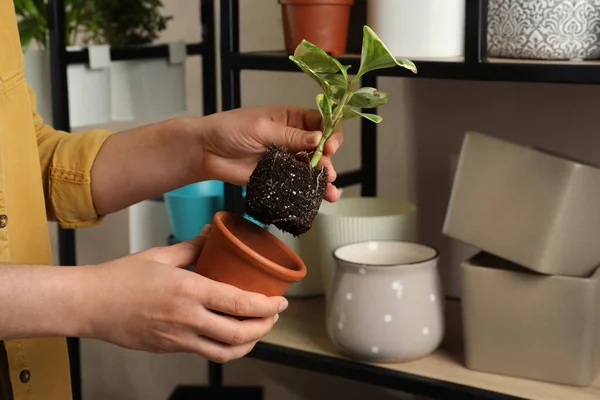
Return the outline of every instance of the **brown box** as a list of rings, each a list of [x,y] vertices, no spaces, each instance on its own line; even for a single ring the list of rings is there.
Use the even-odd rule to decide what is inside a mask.
[[[599,373],[600,365],[600,267],[590,277],[580,278],[561,276],[548,276],[535,273],[487,253],[481,252],[462,264],[462,306],[465,348],[465,362],[467,368],[491,373],[579,386],[589,386]]]
[[[468,132],[465,136],[453,186],[443,231],[448,236],[500,257],[541,273],[553,275],[588,276],[600,262],[600,169],[561,157],[533,148],[512,143],[479,133]]]

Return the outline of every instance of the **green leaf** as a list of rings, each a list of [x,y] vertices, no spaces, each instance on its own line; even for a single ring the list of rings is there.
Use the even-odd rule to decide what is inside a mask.
[[[362,113],[349,107],[345,106],[344,105],[343,112],[343,119],[346,120],[352,119],[358,117],[362,117],[375,123],[379,123],[383,120],[381,116],[374,114],[366,113]]]
[[[355,81],[368,72],[378,69],[390,68],[396,66],[404,67],[416,74],[417,73],[417,69],[414,63],[410,60],[394,57],[393,55],[371,28],[365,25],[363,29],[363,40],[361,54],[361,62],[359,71],[356,76]]]
[[[389,94],[385,92],[380,91],[375,88],[369,87],[364,87],[355,91],[352,96],[348,104],[351,106],[363,108],[374,108],[378,106],[386,104],[389,98]]]
[[[322,125],[327,126],[329,122],[332,112],[331,104],[329,100],[326,96],[322,94],[317,94],[316,99],[318,108],[322,117]]]
[[[339,71],[343,68],[339,62],[317,46],[305,40],[303,40],[297,47],[294,53],[294,57],[300,60],[310,67],[314,72],[335,73]]]
[[[326,74],[322,75],[323,79],[327,82],[330,88],[331,93],[331,97],[333,100],[340,101],[343,97],[345,93],[348,88],[348,83],[347,78],[340,74]]]
[[[325,94],[329,97],[331,97],[331,90],[329,84],[321,75],[316,72],[309,66],[301,60],[293,56],[289,56],[289,59],[293,61],[303,72],[309,76],[319,84]]]
[[[18,24],[19,36],[20,36],[22,51],[26,52],[32,41],[35,38],[37,30],[37,23],[34,17],[30,17],[22,20]]]

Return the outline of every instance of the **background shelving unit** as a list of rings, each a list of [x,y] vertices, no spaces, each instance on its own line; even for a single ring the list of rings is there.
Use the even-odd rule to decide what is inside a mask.
[[[437,399],[476,399],[565,398],[592,399],[600,398],[600,377],[591,388],[578,388],[468,371],[460,362],[460,355],[444,347],[426,359],[404,364],[376,365],[354,361],[341,356],[329,341],[324,326],[323,299],[291,300],[289,309],[284,313],[269,335],[257,344],[249,356],[265,361],[337,376]],[[462,58],[414,60],[419,71],[417,76],[401,68],[378,70],[363,79],[362,85],[377,87],[377,77],[394,77],[489,81],[536,82],[582,84],[600,84],[600,61],[566,62],[500,59],[486,57],[488,0],[466,0],[465,19],[465,54]],[[241,70],[277,71],[301,73],[284,51],[240,52],[239,39],[239,0],[222,0],[220,4],[221,71],[222,107],[224,111],[241,107],[240,80]],[[361,168],[339,175],[335,183],[339,188],[360,184],[362,196],[377,196],[377,126],[364,120],[361,124]],[[449,333],[447,339],[453,348],[461,340],[460,303],[448,299]],[[240,186],[225,185],[225,203],[227,210],[243,213],[243,200]],[[343,64],[352,66],[350,73],[357,72],[360,60],[359,55],[350,54],[340,58]],[[376,113],[376,109],[363,111]]]
[[[89,62],[89,55],[87,50],[73,51],[67,51],[65,32],[65,7],[64,0],[48,0],[48,25],[51,78],[51,86],[53,125],[55,129],[71,132],[68,102],[68,93],[67,70],[68,66],[74,64],[84,64]],[[217,112],[217,83],[215,61],[216,54],[215,47],[216,40],[215,35],[214,0],[200,0],[200,8],[202,31],[200,42],[186,45],[188,56],[202,56],[203,115],[208,115]],[[165,43],[151,46],[125,49],[111,47],[110,54],[113,61],[124,60],[162,58],[169,58],[169,47]],[[76,254],[75,231],[59,228],[59,264],[65,266],[76,266]],[[81,399],[81,384],[79,342],[78,338],[68,338],[69,355],[71,367],[71,378],[74,400]]]

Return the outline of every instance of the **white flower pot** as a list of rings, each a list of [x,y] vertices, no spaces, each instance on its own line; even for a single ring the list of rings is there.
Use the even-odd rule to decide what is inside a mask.
[[[160,115],[170,115],[187,111],[186,75],[185,62],[162,59],[131,60],[125,61],[113,61],[110,68],[111,106],[111,112],[112,120],[118,121],[152,117]]]
[[[413,241],[417,240],[417,223],[416,206],[412,204],[383,198],[372,197],[343,198],[334,203],[323,202],[316,219],[314,227],[319,245],[318,250],[323,283],[324,293],[327,298],[331,290],[331,285],[336,266],[333,256],[333,250],[342,245],[363,241],[382,240],[400,240]]]
[[[307,267],[307,274],[304,279],[293,284],[284,295],[287,297],[294,298],[298,298],[316,296],[323,294],[323,284],[320,261],[317,249],[319,245],[318,237],[314,225],[313,228],[304,234],[298,237],[282,231],[273,226],[269,226],[267,230],[281,240],[295,252],[300,257]]]
[[[74,64],[67,67],[68,92],[71,128],[89,125],[101,124],[110,121],[110,92],[109,69],[105,67],[91,67],[85,64]],[[24,54],[24,59],[26,79],[28,83],[36,93],[36,106],[45,123],[52,125],[53,121],[52,114],[51,86],[49,53],[45,50],[30,50]]]
[[[413,58],[460,57],[464,55],[465,0],[368,0],[367,23],[377,34],[395,56],[400,57]]]

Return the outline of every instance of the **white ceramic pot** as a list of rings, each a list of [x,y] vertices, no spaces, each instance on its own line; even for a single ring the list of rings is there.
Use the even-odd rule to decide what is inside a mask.
[[[272,226],[268,226],[267,230],[286,244],[302,259],[308,269],[305,278],[293,284],[284,295],[287,297],[294,298],[298,298],[316,296],[323,294],[323,283],[319,258],[317,250],[319,245],[315,229],[311,229],[307,232],[299,237],[295,237]]]
[[[404,240],[413,241],[417,240],[417,223],[416,206],[412,204],[385,198],[369,197],[339,199],[336,203],[323,203],[316,218],[314,227],[316,231],[319,244],[318,250],[325,296],[328,296],[330,286],[336,265],[332,254],[334,249],[342,245],[356,242],[372,240]]]
[[[110,86],[108,67],[94,67],[84,64],[68,65],[67,73],[70,119],[71,128],[105,123],[110,121]],[[45,50],[29,50],[24,56],[26,80],[35,92],[36,96],[36,106],[45,123],[52,125],[52,109],[49,53]],[[69,50],[78,48],[69,46]]]
[[[164,246],[168,244],[168,238],[172,231],[171,228],[167,210],[165,203],[162,197],[146,200],[129,207],[129,242],[130,253],[134,253],[148,249],[153,247]]]
[[[185,62],[172,63],[167,59],[149,59],[145,60],[138,60],[116,61],[111,63],[110,71],[111,77],[110,81],[111,93],[111,116],[114,121],[131,120],[142,118],[171,115],[187,111],[186,75]]]
[[[596,199],[600,198],[600,168],[532,147],[507,141],[480,133],[468,132],[464,139],[443,229],[445,235],[540,273],[550,275],[588,276],[595,270],[600,259],[600,247],[597,242],[600,235],[600,215]]]
[[[367,23],[377,34],[395,56],[417,59],[422,58],[451,57],[460,57],[464,55],[465,0],[368,0]]]
[[[582,278],[557,275],[546,276],[531,272],[517,265],[487,253],[482,252],[463,262],[462,271],[462,309],[466,367],[478,371],[544,381],[567,385],[588,386],[592,384],[600,371],[600,267],[591,274]]]
[[[433,248],[413,242],[391,241],[372,241],[350,244],[337,248],[333,254],[338,264],[326,308],[326,322],[327,332],[331,340],[342,352],[355,359],[373,362],[406,362],[427,356],[439,346],[444,334],[443,299],[437,266],[438,252]]]

